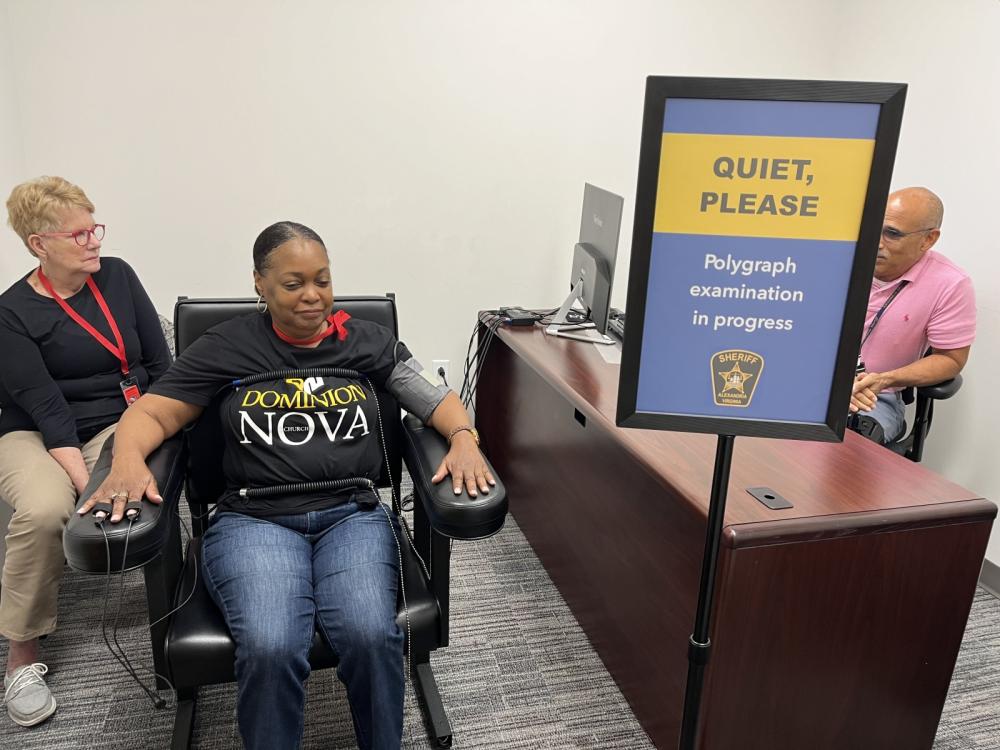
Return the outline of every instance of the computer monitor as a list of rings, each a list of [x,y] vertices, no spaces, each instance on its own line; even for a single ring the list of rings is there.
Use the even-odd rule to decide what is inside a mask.
[[[570,280],[571,292],[545,330],[547,334],[604,344],[616,343],[606,335],[610,301],[624,201],[622,197],[592,185],[585,184],[579,240],[575,245]],[[569,322],[569,312],[577,302],[581,305],[592,322],[575,325]],[[587,328],[597,329],[595,335],[574,332]]]

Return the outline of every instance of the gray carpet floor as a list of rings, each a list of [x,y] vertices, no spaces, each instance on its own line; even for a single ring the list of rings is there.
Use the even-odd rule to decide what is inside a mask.
[[[650,749],[650,742],[518,528],[511,518],[502,532],[487,541],[455,544],[453,552],[451,645],[431,658],[454,731],[456,748],[603,748]],[[105,585],[103,578],[67,572],[60,599],[60,629],[45,641],[43,659],[51,667],[49,682],[61,706],[54,717],[39,727],[22,730],[0,714],[0,747],[30,750],[73,748],[159,748],[168,746],[173,722],[173,699],[164,710],[156,710],[107,653],[99,627]],[[938,750],[994,750],[1000,747],[1000,602],[982,589],[977,595],[934,748]],[[332,669],[313,674],[308,683],[304,748],[350,748],[355,746],[344,693]],[[218,750],[241,747],[235,722],[235,686],[219,686],[201,690],[193,746]],[[119,638],[134,663],[150,664],[142,576],[136,572],[126,575]],[[408,690],[404,742],[406,748],[429,748],[418,707]]]

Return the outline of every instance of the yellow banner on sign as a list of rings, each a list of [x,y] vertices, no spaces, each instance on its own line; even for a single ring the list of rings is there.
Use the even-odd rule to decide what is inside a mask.
[[[857,239],[870,172],[875,140],[853,139],[663,133],[654,223],[654,232],[853,241]]]

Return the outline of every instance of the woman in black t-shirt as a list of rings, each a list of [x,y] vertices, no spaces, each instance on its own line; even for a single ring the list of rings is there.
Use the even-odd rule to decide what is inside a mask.
[[[254,245],[254,277],[261,312],[233,319],[208,331],[183,352],[173,367],[126,416],[117,429],[115,458],[108,478],[79,512],[86,514],[95,503],[113,501],[112,522],[122,519],[125,497],[160,499],[144,460],[153,449],[197,417],[222,389],[219,413],[225,438],[224,466],[226,487],[203,543],[203,574],[236,643],[239,727],[247,748],[296,748],[301,741],[309,648],[317,625],[339,657],[338,673],[347,688],[359,747],[398,750],[401,740],[404,685],[402,636],[395,622],[398,556],[393,520],[364,481],[378,476],[383,456],[373,387],[388,389],[404,407],[449,438],[450,450],[432,479],[439,482],[450,473],[456,495],[464,488],[474,497],[494,484],[457,395],[424,379],[408,350],[385,327],[332,312],[333,298],[329,262],[323,241],[309,228],[288,221],[265,228]],[[359,479],[358,485],[339,492],[294,487],[301,482]],[[240,489],[287,485],[281,495],[247,499]],[[339,375],[289,377],[288,371],[321,368],[343,368]],[[233,386],[234,381],[257,375],[250,384]]]
[[[43,177],[15,187],[7,203],[10,224],[40,265],[0,295],[0,498],[15,510],[8,529],[0,603],[0,633],[10,643],[5,674],[5,704],[11,720],[26,727],[40,723],[55,711],[56,703],[43,680],[48,668],[38,661],[38,638],[55,630],[58,588],[63,568],[62,530],[89,478],[89,471],[128,403],[126,396],[136,397],[169,367],[169,353],[156,312],[133,270],[123,260],[100,257],[104,226],[93,221],[94,206],[81,189],[59,177]]]

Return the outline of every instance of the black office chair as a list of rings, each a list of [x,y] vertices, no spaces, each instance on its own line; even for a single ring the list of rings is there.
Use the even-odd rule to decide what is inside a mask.
[[[149,465],[165,498],[161,507],[147,504],[128,536],[127,556],[123,559],[127,529],[124,522],[102,530],[89,519],[72,518],[63,540],[68,560],[75,569],[104,574],[108,568],[104,534],[108,535],[112,570],[144,567],[151,624],[167,617],[152,628],[154,668],[175,687],[178,703],[171,748],[189,748],[199,686],[234,681],[235,647],[221,615],[198,576],[201,542],[209,508],[222,493],[221,463],[222,435],[214,403],[184,435],[170,440],[150,457]],[[479,539],[500,531],[508,505],[502,483],[478,498],[454,494],[448,481],[434,486],[429,480],[447,450],[444,438],[409,415],[401,420],[399,406],[389,394],[379,391],[379,401],[388,458],[377,486],[392,487],[395,511],[399,513],[399,483],[404,460],[414,485],[413,545],[408,532],[403,539],[403,576],[410,627],[409,673],[423,709],[432,740],[439,747],[451,746],[451,731],[429,662],[430,652],[448,644],[450,539]],[[175,309],[175,336],[178,355],[207,329],[229,318],[254,311],[254,299],[179,299]],[[340,297],[335,306],[356,318],[376,321],[397,333],[396,304],[391,294],[383,297]],[[178,507],[182,477],[195,528],[185,556],[181,561]],[[309,658],[313,669],[337,666],[335,654],[317,632]],[[107,445],[83,497],[87,497],[108,473],[111,447]],[[406,619],[400,600],[399,624],[405,631]],[[168,688],[167,681],[158,677],[157,688]]]
[[[902,391],[902,399],[907,406],[916,402],[913,426],[907,435],[905,422],[900,438],[885,447],[915,462],[921,462],[925,440],[932,424],[935,401],[951,398],[961,387],[963,380],[960,374],[954,378],[934,385],[907,388]]]

